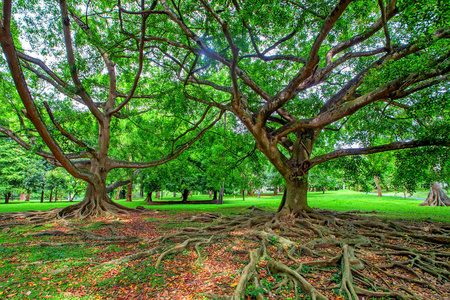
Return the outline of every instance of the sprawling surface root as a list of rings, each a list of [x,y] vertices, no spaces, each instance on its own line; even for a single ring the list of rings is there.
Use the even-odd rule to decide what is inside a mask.
[[[0,221],[11,219],[27,219],[27,220],[35,223],[44,222],[57,218],[58,219],[85,219],[101,217],[111,217],[119,215],[125,215],[133,212],[137,212],[137,210],[120,205],[107,198],[105,201],[98,201],[98,199],[85,199],[78,203],[62,208],[56,208],[46,211],[30,211],[10,213],[0,214]]]
[[[224,238],[244,241],[248,246],[248,262],[243,269],[231,299],[241,299],[249,297],[253,299],[277,298],[281,300],[280,291],[290,290],[293,297],[310,297],[310,299],[335,299],[340,296],[349,299],[447,299],[450,286],[450,255],[449,251],[450,239],[450,226],[446,224],[436,224],[420,222],[384,220],[373,216],[363,216],[352,213],[340,213],[328,211],[319,211],[298,216],[286,215],[282,216],[254,209],[250,212],[238,216],[228,217],[217,214],[201,214],[192,218],[192,221],[214,223],[194,231],[185,231],[176,235],[180,239],[180,244],[162,251],[157,262],[158,268],[167,254],[179,252],[200,241],[206,244]],[[279,279],[275,285],[268,286],[259,272],[264,269],[268,271],[268,275]],[[236,250],[237,254],[245,250]]]
[[[98,266],[128,264],[135,260],[143,260],[151,256],[157,270],[164,270],[174,264],[165,263],[168,257],[189,254],[191,264],[201,269],[218,263],[216,256],[227,255],[227,266],[232,266],[239,273],[235,282],[211,297],[218,299],[295,299],[399,299],[450,299],[450,225],[429,222],[385,220],[374,216],[320,210],[295,216],[276,214],[252,208],[248,212],[238,215],[228,216],[217,213],[203,213],[172,223],[179,224],[189,222],[204,223],[200,226],[186,228],[150,239],[129,235],[125,237],[111,229],[106,236],[77,228],[71,228],[65,231],[49,230],[31,233],[35,235],[75,235],[86,241],[118,242],[125,243],[137,242],[146,244],[145,249],[104,262]]]

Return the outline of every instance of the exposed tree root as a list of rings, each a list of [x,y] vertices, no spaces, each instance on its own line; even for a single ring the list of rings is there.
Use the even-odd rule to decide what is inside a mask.
[[[70,228],[66,231],[50,230],[33,233],[27,236],[52,235],[74,235],[81,238],[73,244],[87,243],[144,242],[148,249],[102,263],[98,266],[117,265],[151,257],[156,260],[155,267],[159,269],[165,268],[164,262],[169,255],[175,255],[187,251],[197,257],[198,267],[208,262],[209,258],[202,255],[209,247],[217,246],[238,258],[248,257],[233,291],[227,295],[228,299],[274,299],[297,298],[324,299],[447,299],[450,295],[450,225],[439,223],[384,220],[377,217],[327,211],[318,211],[298,216],[271,213],[254,208],[250,211],[236,216],[226,216],[216,213],[203,213],[189,218],[188,221],[205,223],[207,226],[186,228],[174,233],[163,235],[151,240],[138,237],[122,237],[119,230],[110,231],[106,236],[77,228]],[[219,300],[226,295],[214,295]]]

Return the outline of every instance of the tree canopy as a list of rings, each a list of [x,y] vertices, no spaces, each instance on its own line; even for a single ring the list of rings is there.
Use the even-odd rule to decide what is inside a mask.
[[[450,4],[437,0],[341,1],[207,1],[203,0],[175,2],[156,0],[151,3],[128,1],[109,2],[95,1],[68,2],[64,0],[59,4],[33,1],[12,6],[11,1],[4,1],[1,19],[0,39],[12,79],[22,102],[16,109],[26,108],[24,123],[31,121],[42,141],[35,150],[66,169],[74,176],[89,182],[94,194],[106,194],[105,177],[114,168],[146,168],[169,161],[191,145],[227,110],[239,119],[231,129],[235,132],[248,131],[253,137],[255,144],[284,179],[286,187],[285,201],[281,207],[288,212],[310,211],[306,196],[309,170],[318,165],[343,156],[360,155],[433,145],[449,147],[449,132]],[[17,136],[7,126],[0,129],[30,150],[32,145]],[[151,136],[159,147],[156,151],[141,151]],[[161,128],[158,133],[153,132],[154,127]]]

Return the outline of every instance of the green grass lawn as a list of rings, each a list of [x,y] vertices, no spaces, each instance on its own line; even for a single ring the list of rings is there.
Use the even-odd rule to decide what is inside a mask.
[[[365,211],[370,211],[374,210],[380,212],[379,216],[384,218],[397,219],[428,220],[444,222],[450,222],[450,207],[428,207],[418,206],[423,200],[405,199],[397,197],[386,196],[382,197],[357,192],[347,191],[328,191],[324,194],[321,192],[312,192],[308,193],[310,207],[340,211],[358,210]],[[189,211],[194,212],[213,211],[228,214],[233,214],[240,213],[252,206],[256,206],[267,210],[274,211],[278,208],[279,203],[281,199],[281,195],[264,195],[259,199],[256,197],[246,197],[244,202],[241,196],[226,196],[223,205],[209,204],[151,205],[146,204],[142,199],[127,202],[123,200],[116,201],[125,206],[134,208],[139,205],[143,206],[150,209],[165,210],[169,210],[175,214],[179,211]],[[9,204],[0,203],[0,213],[34,210],[47,210],[56,207],[63,207],[74,203],[64,201],[53,203],[46,202],[41,204],[37,201],[24,202],[14,201]],[[209,195],[195,195],[187,200],[209,200]],[[169,196],[167,196],[162,200],[171,201],[180,199]]]

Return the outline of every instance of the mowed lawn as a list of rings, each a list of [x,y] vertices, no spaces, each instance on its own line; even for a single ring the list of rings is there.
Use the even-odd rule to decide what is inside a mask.
[[[322,209],[329,209],[343,212],[344,211],[358,210],[363,211],[376,211],[380,213],[376,214],[382,218],[397,219],[426,220],[450,223],[450,207],[436,207],[418,206],[424,200],[405,199],[398,197],[385,196],[381,197],[374,195],[350,191],[328,191],[324,194],[321,192],[312,192],[308,193],[308,200],[311,207]],[[225,197],[223,205],[209,204],[190,204],[168,205],[149,205],[141,199],[126,203],[124,199],[116,201],[125,206],[134,208],[137,206],[143,206],[149,209],[168,210],[176,213],[179,211],[201,212],[208,211],[218,212],[226,214],[235,214],[245,212],[249,207],[254,206],[271,211],[276,211],[280,202],[282,194],[276,196],[265,194],[258,200],[256,196],[252,197],[246,196],[244,202],[241,195],[231,196],[229,195]],[[9,204],[0,203],[0,213],[14,212],[32,210],[47,210],[56,207],[65,207],[75,202],[60,201],[55,203],[46,202],[42,203],[33,200],[29,202],[17,201],[13,201]],[[194,195],[187,200],[209,200],[209,195]],[[168,201],[179,200],[179,197],[165,196],[164,200]]]

